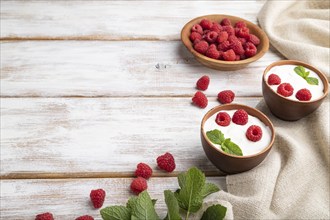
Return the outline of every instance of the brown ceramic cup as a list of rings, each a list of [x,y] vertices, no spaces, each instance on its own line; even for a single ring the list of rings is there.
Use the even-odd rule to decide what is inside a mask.
[[[300,61],[292,60],[282,60],[273,63],[267,67],[264,71],[262,81],[262,90],[264,99],[271,112],[277,117],[281,119],[289,121],[293,121],[298,120],[310,114],[316,110],[321,104],[328,94],[328,85],[329,83],[326,76],[322,72],[316,68],[306,63]],[[320,78],[324,86],[323,95],[319,98],[315,100],[311,101],[298,101],[287,98],[280,95],[269,86],[267,82],[266,75],[269,70],[275,66],[280,66],[282,65],[293,65],[302,66],[307,68],[315,72]]]
[[[192,53],[197,61],[206,66],[213,69],[228,71],[236,70],[244,68],[251,63],[259,59],[268,51],[269,47],[269,40],[267,36],[263,30],[256,25],[249,21],[239,17],[229,15],[217,14],[211,15],[206,15],[195,18],[188,22],[183,28],[181,32],[181,39],[186,48]],[[203,19],[208,19],[215,22],[221,22],[223,18],[228,18],[233,25],[239,21],[244,21],[252,34],[256,35],[260,39],[260,43],[257,47],[257,54],[252,57],[243,60],[235,61],[230,61],[218,60],[210,58],[201,54],[194,50],[193,45],[189,38],[191,31],[192,26],[199,23]]]
[[[228,174],[233,174],[243,172],[251,169],[255,167],[261,163],[265,158],[268,154],[271,149],[274,142],[275,136],[274,126],[267,116],[260,111],[254,108],[248,106],[237,104],[224,104],[216,107],[207,112],[204,116],[201,123],[201,140],[204,151],[209,160],[220,170]],[[209,139],[208,139],[204,130],[204,125],[207,120],[213,115],[223,110],[235,110],[237,109],[243,109],[250,115],[256,117],[269,127],[271,131],[271,141],[263,150],[258,153],[252,155],[244,156],[238,156],[229,154],[224,152],[219,148],[213,145]]]

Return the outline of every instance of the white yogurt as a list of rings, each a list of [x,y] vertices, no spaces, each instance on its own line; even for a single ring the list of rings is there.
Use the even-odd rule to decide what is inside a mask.
[[[286,98],[293,100],[299,101],[295,96],[297,92],[301,89],[306,88],[311,92],[312,96],[310,101],[311,101],[315,100],[324,95],[323,94],[324,86],[322,81],[318,75],[313,71],[305,67],[304,66],[305,70],[310,72],[309,77],[313,77],[318,79],[319,84],[317,85],[312,85],[308,84],[306,80],[297,74],[294,70],[294,68],[298,66],[295,65],[283,65],[279,66],[275,66],[269,70],[266,74],[266,81],[267,81],[270,74],[274,74],[278,75],[281,79],[281,83],[290,83],[294,89],[294,91],[292,95]],[[270,85],[271,88],[276,92],[277,92],[277,87],[280,85]]]
[[[217,112],[208,119],[204,124],[204,131],[205,133],[211,130],[218,129],[223,133],[225,138],[230,138],[232,142],[238,145],[241,149],[244,156],[252,155],[257,153],[261,151],[269,145],[271,141],[272,134],[270,128],[257,118],[253,116],[249,115],[248,118],[248,123],[245,125],[238,125],[232,122],[232,120],[228,126],[222,126],[218,125],[215,121],[216,120],[216,116],[219,112]],[[258,125],[262,130],[262,137],[260,141],[254,142],[247,139],[246,134],[247,129],[252,125]],[[225,110],[220,112],[225,112],[229,114],[231,119],[236,110]],[[212,144],[221,150],[221,146],[216,144]]]

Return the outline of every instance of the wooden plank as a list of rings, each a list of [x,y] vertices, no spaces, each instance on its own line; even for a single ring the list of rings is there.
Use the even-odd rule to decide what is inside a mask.
[[[198,63],[186,49],[181,42],[137,41],[112,42],[96,41],[25,41],[21,42],[1,42],[1,95],[7,97],[21,96],[30,97],[86,96],[90,97],[101,96],[180,96],[191,97],[195,92],[195,82],[204,74],[210,75],[211,83],[205,94],[215,96],[220,90],[231,89],[239,96],[261,96],[261,75],[268,64],[283,58],[277,53],[271,50],[261,59],[242,70],[224,72],[207,68]]]
[[[181,172],[193,166],[199,167],[209,175],[222,175],[208,160],[202,149],[200,138],[200,122],[204,114],[211,108],[219,104],[215,97],[210,97],[207,109],[200,109],[191,105],[191,98],[135,98],[33,98],[1,98],[1,172],[2,178],[66,178],[89,177],[115,177],[132,176],[137,164],[141,162],[148,163],[154,170],[155,176],[170,176],[156,168],[156,157],[166,152],[171,152],[175,157],[177,166],[176,171]],[[235,102],[253,106],[257,105],[261,98],[236,98]]]
[[[92,208],[90,203],[89,194],[92,189],[102,188],[106,191],[107,195],[105,200],[104,207],[112,205],[125,205],[129,197],[133,196],[129,189],[132,178],[120,178],[118,179],[80,179],[74,180],[70,179],[60,180],[1,180],[1,219],[12,220],[33,220],[36,214],[47,212],[53,213],[55,219],[72,220],[79,216],[87,214],[91,215],[96,219],[101,219],[99,211]],[[158,199],[155,207],[162,220],[166,215],[166,206],[164,200],[163,191],[168,189],[174,191],[178,188],[177,178],[151,178],[148,182],[148,192],[153,199]],[[225,186],[225,177],[213,177],[206,180],[216,184],[223,189]]]
[[[168,40],[179,39],[180,32],[185,23],[195,17],[210,14],[226,14],[230,12],[231,15],[238,16],[256,23],[256,15],[264,3],[260,1],[220,1],[198,1],[194,2],[190,1],[41,1],[38,0],[34,1],[1,1],[1,39],[63,39],[124,40],[135,39]]]

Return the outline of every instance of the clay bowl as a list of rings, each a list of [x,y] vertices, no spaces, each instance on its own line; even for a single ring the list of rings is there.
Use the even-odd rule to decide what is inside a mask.
[[[239,17],[231,16],[229,15],[216,14],[212,15],[206,15],[199,17],[195,18],[187,23],[183,28],[181,32],[181,39],[186,48],[193,54],[197,61],[210,68],[220,70],[229,71],[241,69],[260,58],[268,51],[269,47],[269,40],[266,34],[256,25],[251,22],[246,20]],[[257,48],[257,54],[254,56],[244,60],[234,61],[226,61],[213,59],[203,55],[194,50],[193,45],[189,38],[191,31],[191,27],[195,24],[199,23],[204,18],[208,19],[215,22],[220,22],[224,18],[228,18],[233,25],[238,21],[243,21],[248,25],[246,26],[250,29],[250,33],[255,35],[260,38],[260,43]]]
[[[251,169],[255,167],[263,161],[268,154],[271,149],[274,142],[275,136],[274,126],[270,120],[260,111],[254,108],[248,106],[237,104],[224,104],[216,107],[208,111],[204,116],[201,123],[201,140],[204,151],[209,160],[220,170],[228,174],[233,174],[243,172]],[[250,115],[256,117],[260,120],[266,125],[270,128],[272,134],[270,144],[261,151],[255,154],[251,155],[243,156],[239,156],[228,154],[224,152],[217,147],[212,144],[207,137],[204,130],[204,125],[207,120],[213,115],[223,110],[235,110],[238,109],[243,109]]]
[[[271,64],[265,69],[263,74],[262,81],[262,90],[264,99],[271,112],[277,117],[281,119],[289,121],[293,121],[298,120],[310,114],[316,110],[321,104],[328,94],[328,85],[329,83],[326,76],[319,70],[312,66],[306,63],[300,61],[290,60],[281,60],[283,61],[278,61]],[[305,102],[300,101],[292,100],[282,96],[277,93],[268,85],[266,77],[267,72],[274,66],[279,66],[282,65],[296,65],[302,66],[311,70],[315,72],[320,78],[324,86],[324,95],[316,100],[310,101],[303,101]]]

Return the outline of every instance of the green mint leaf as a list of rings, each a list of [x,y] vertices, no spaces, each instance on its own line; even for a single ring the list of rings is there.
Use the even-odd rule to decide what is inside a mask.
[[[107,207],[100,210],[100,214],[101,214],[103,220],[130,220],[131,218],[131,213],[129,209],[127,207],[123,206],[109,206],[111,207]]]
[[[206,134],[208,138],[212,143],[221,145],[221,143],[225,140],[224,135],[222,132],[216,129],[211,131],[206,132]]]
[[[141,192],[137,198],[132,200],[132,201],[129,205],[131,209],[131,215],[132,213],[131,220],[148,220],[152,219],[155,220],[159,220],[159,217],[156,212],[152,201],[147,191],[146,190],[142,192]]]
[[[127,202],[126,206],[130,212],[132,211],[132,207],[135,206],[136,202],[138,198],[137,196],[133,196],[132,198],[131,196]]]
[[[186,178],[186,174],[187,173],[183,172],[179,174],[178,177],[178,181],[180,188],[184,188],[183,187],[185,184]]]
[[[305,68],[302,66],[298,66],[294,68],[294,71],[300,76],[305,79],[307,76],[308,78],[309,72],[306,72]]]
[[[179,213],[179,207],[178,202],[174,194],[174,193],[169,190],[165,190],[164,192],[165,200],[166,206],[167,204],[168,212],[166,218],[163,220],[180,220],[182,219]]]
[[[205,184],[205,175],[198,169],[194,167],[188,170],[185,175],[185,183],[181,189],[177,194],[177,198],[179,203],[179,206],[183,209],[187,211],[187,218],[189,215],[189,213],[193,213],[198,211],[201,207],[203,202],[203,198],[201,192]]]
[[[212,183],[206,183],[202,189],[202,192],[201,193],[203,198],[204,198],[211,194],[219,191],[221,189],[218,186]]]
[[[226,214],[227,208],[218,204],[217,205],[213,205],[207,208],[207,209],[203,214],[201,220],[223,220]]]
[[[313,85],[318,85],[319,83],[317,78],[311,77],[307,77],[306,80],[308,84]]]
[[[221,145],[221,149],[225,152],[229,154],[231,154],[239,156],[243,156],[242,150],[241,150],[239,146],[232,142],[230,138],[226,139],[225,138],[225,142],[224,140]]]

